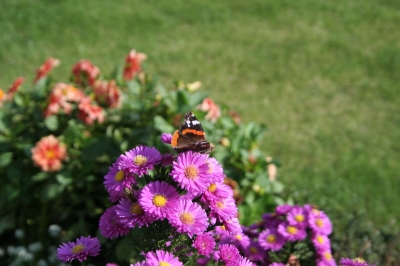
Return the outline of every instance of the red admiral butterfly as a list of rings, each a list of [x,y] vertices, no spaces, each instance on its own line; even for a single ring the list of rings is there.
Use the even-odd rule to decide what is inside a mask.
[[[190,150],[204,154],[209,153],[215,148],[205,139],[205,133],[203,129],[199,120],[195,116],[192,112],[187,112],[184,117],[184,121],[179,128],[179,129],[174,132],[171,143],[173,149],[177,151],[178,153]]]

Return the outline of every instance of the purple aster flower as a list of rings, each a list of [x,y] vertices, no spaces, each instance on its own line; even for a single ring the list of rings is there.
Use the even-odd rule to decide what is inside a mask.
[[[179,261],[177,257],[176,257],[172,254],[166,251],[162,250],[157,250],[154,252],[149,252],[145,254],[146,261],[148,266],[157,266],[161,265],[178,266],[183,266],[183,263]]]
[[[116,213],[116,217],[119,222],[125,224],[129,227],[132,228],[136,226],[141,227],[144,225],[147,226],[152,223],[155,219],[156,218],[150,216],[145,213],[143,209],[139,204],[138,202],[133,203],[129,200],[125,199],[122,199],[116,207],[115,209]]]
[[[276,215],[280,216],[281,215],[285,215],[291,210],[293,206],[292,206],[288,204],[284,204],[284,205],[277,206],[275,211]]]
[[[336,264],[335,260],[334,260],[330,250],[327,250],[321,253],[318,252],[318,253],[320,256],[318,260],[317,261],[317,266],[336,266]]]
[[[233,197],[233,193],[232,188],[222,183],[211,183],[208,187],[203,193],[205,193],[203,195],[207,203],[215,202],[219,200],[224,198]]]
[[[278,227],[278,232],[282,235],[285,240],[291,241],[302,240],[306,238],[307,234],[304,228],[301,228],[294,225],[291,225],[287,222],[282,222]]]
[[[210,259],[207,257],[202,257],[204,258],[199,258],[196,260],[196,264],[200,266],[206,266],[208,263]]]
[[[285,241],[281,234],[274,228],[268,228],[263,231],[262,231],[258,237],[259,244],[266,250],[277,251],[281,249],[285,243]]]
[[[237,265],[242,266],[256,266],[256,264],[255,264],[248,259],[249,258],[243,257],[241,255],[240,261],[239,259],[239,264]]]
[[[332,224],[327,215],[321,211],[316,212],[310,211],[308,217],[309,215],[308,220],[310,228],[316,233],[321,234],[327,235],[331,234],[332,230]]]
[[[202,209],[200,205],[189,200],[180,200],[179,203],[175,209],[169,213],[168,218],[171,224],[176,228],[177,228],[177,232],[184,233],[188,233],[189,237],[195,234],[201,234],[207,229],[208,225],[208,220],[206,212]]]
[[[133,264],[130,264],[130,266],[148,266],[147,262],[145,261],[141,261],[143,262],[137,262]]]
[[[107,263],[106,266],[118,266],[118,264],[112,263]]]
[[[118,166],[122,159],[121,155],[109,168],[109,172],[105,175],[104,180],[104,185],[107,190],[110,194],[111,198],[116,196],[117,195],[121,195],[126,187],[130,188],[131,184],[135,184],[135,180],[134,175],[128,172],[121,170]]]
[[[208,188],[212,181],[208,172],[209,167],[207,163],[208,155],[188,151],[179,154],[176,162],[173,162],[173,168],[170,174],[180,187],[188,191],[193,192],[202,192]]]
[[[208,167],[208,172],[213,183],[222,183],[224,182],[225,174],[223,173],[223,169],[221,165],[219,165],[218,161],[214,158],[208,158],[207,162],[209,169]]]
[[[155,165],[161,162],[162,157],[160,153],[157,149],[153,147],[149,147],[141,145],[131,150],[126,152],[125,155],[121,155],[119,163],[119,169],[138,175],[140,178],[144,174],[148,174],[148,171],[152,170]]]
[[[90,236],[88,237],[81,236],[81,237],[76,239],[76,242],[72,242],[64,243],[57,248],[57,256],[60,261],[69,262],[75,259],[79,260],[81,262],[87,259],[87,256],[98,256],[100,249],[100,243],[96,236],[92,238]]]
[[[179,202],[179,195],[175,188],[166,182],[156,181],[157,182],[152,182],[143,187],[142,191],[139,197],[139,204],[147,214],[159,219],[164,219],[174,211]]]
[[[372,266],[376,264],[368,264],[368,262],[361,258],[350,259],[348,258],[341,258],[340,263],[341,266]]]
[[[104,237],[112,239],[121,236],[125,235],[129,233],[130,229],[127,224],[118,221],[116,214],[116,206],[114,206],[107,209],[100,218],[99,224],[99,228],[100,232]]]
[[[237,247],[242,249],[243,250],[247,248],[250,244],[250,238],[242,233],[237,233],[233,238],[231,242]]]
[[[287,222],[288,220],[289,224],[294,225],[298,227],[305,228],[308,226],[307,211],[303,208],[299,206],[294,206],[287,214]]]
[[[233,218],[231,219],[222,221],[223,225],[228,233],[232,235],[238,234],[243,232],[243,231],[238,219],[237,218]]]
[[[214,248],[216,243],[215,242],[214,238],[208,233],[203,234],[197,235],[193,245],[201,256],[202,255],[209,257]]]
[[[163,155],[162,154],[161,165],[163,166],[167,166],[172,165],[174,160],[175,160],[175,154],[167,153]]]
[[[330,245],[330,240],[326,235],[314,233],[311,238],[311,242],[312,241],[314,245],[317,250],[330,250],[331,246]]]
[[[285,264],[276,262],[273,263],[268,265],[271,266],[285,266]]]
[[[263,227],[270,228],[277,228],[279,224],[283,221],[282,218],[283,217],[278,216],[275,212],[273,213],[267,213],[262,215],[262,217],[263,225],[262,223],[260,224],[265,226]]]
[[[237,213],[237,208],[235,204],[235,202],[233,198],[229,197],[230,198],[221,199],[216,202],[210,203],[210,207],[212,211],[212,216],[213,216],[219,219],[220,221],[229,220],[236,217]]]
[[[267,253],[266,252],[260,245],[258,242],[254,241],[253,240],[245,251],[246,257],[250,259],[252,261],[264,261]]]
[[[224,244],[219,246],[219,259],[221,259],[224,263],[228,264],[237,263],[237,261],[241,258],[238,250],[234,245],[230,244]]]
[[[172,134],[166,133],[162,133],[161,137],[160,138],[163,143],[167,144],[171,144],[172,138]]]

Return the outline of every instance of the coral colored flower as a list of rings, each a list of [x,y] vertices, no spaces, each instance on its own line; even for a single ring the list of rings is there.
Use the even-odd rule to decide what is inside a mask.
[[[173,168],[170,174],[180,187],[190,192],[203,192],[211,184],[211,180],[209,176],[208,170],[209,168],[207,163],[208,155],[196,153],[191,151],[183,152],[178,155],[177,161],[173,163]]]
[[[89,97],[85,97],[80,103],[78,107],[79,111],[78,116],[84,123],[90,125],[94,123],[96,121],[100,124],[104,122],[105,116],[103,109],[99,106],[95,105],[93,105],[91,100]]]
[[[100,74],[100,70],[95,66],[88,60],[81,60],[73,66],[72,71],[72,72],[75,77],[75,82],[78,84],[83,85],[84,81],[82,80],[87,80],[87,83],[91,86],[93,85],[96,79]]]
[[[8,90],[7,92],[7,96],[6,98],[7,100],[11,100],[13,97],[14,93],[18,90],[21,85],[25,80],[25,78],[23,77],[18,77],[18,78],[14,80],[13,84],[11,86]]]
[[[286,221],[278,225],[278,231],[286,240],[291,241],[302,240],[306,238],[307,234],[304,228],[299,227],[295,225],[291,225],[287,222]]]
[[[87,256],[98,256],[100,249],[100,243],[97,237],[85,237],[81,237],[76,239],[76,241],[74,242],[63,243],[57,250],[57,256],[60,261],[69,262],[76,259],[81,262],[87,259]]]
[[[133,48],[127,56],[125,62],[126,60],[126,62],[123,75],[125,80],[130,80],[134,78],[139,71],[141,71],[141,64],[147,57],[147,55],[142,53],[137,53]]]
[[[221,116],[221,112],[219,107],[213,100],[209,98],[205,98],[198,108],[203,111],[206,112],[208,112],[205,118],[208,120],[210,120],[212,122],[216,122],[217,119]]]
[[[214,238],[208,233],[204,233],[206,234],[201,234],[197,235],[193,245],[201,256],[202,255],[209,257],[214,248],[216,244]]]
[[[38,70],[37,69],[37,74],[34,80],[34,84],[35,83],[40,79],[46,76],[50,73],[52,69],[56,67],[60,64],[60,60],[55,58],[50,57],[48,58],[47,58],[43,65],[42,64]]]
[[[233,119],[236,124],[240,124],[241,122],[241,118],[239,114],[233,111],[228,111],[228,113]]]
[[[183,266],[183,263],[179,261],[179,259],[173,255],[173,254],[163,250],[157,250],[154,252],[149,252],[145,254],[147,265],[152,266],[163,266],[161,265],[170,266]]]
[[[130,227],[126,224],[122,222],[117,219],[116,208],[116,206],[112,206],[106,210],[100,218],[99,225],[99,229],[101,234],[105,237],[111,239],[128,234],[130,230]]]
[[[126,152],[125,155],[121,155],[121,159],[119,162],[119,168],[123,170],[137,175],[140,177],[145,174],[146,174],[154,168],[154,165],[159,164],[161,161],[162,157],[159,151],[155,148],[142,145],[140,145]]]
[[[281,249],[285,243],[284,239],[278,231],[274,228],[268,228],[263,231],[262,231],[258,237],[259,244],[266,250],[277,251]]]
[[[175,188],[169,184],[165,182],[155,181],[157,182],[152,182],[143,187],[142,191],[139,197],[139,204],[147,214],[152,216],[158,219],[163,219],[170,215],[175,211],[179,203],[179,195]]]
[[[177,229],[177,232],[184,233],[188,233],[189,237],[195,234],[201,234],[207,229],[208,225],[208,220],[206,212],[204,211],[198,203],[195,203],[190,200],[180,200],[176,208],[168,215],[168,219],[173,226]]]
[[[117,218],[120,222],[125,224],[129,227],[132,228],[136,226],[141,227],[144,225],[147,226],[156,220],[152,217],[146,214],[143,209],[139,204],[138,202],[133,203],[129,200],[125,199],[121,199],[120,203],[116,206],[116,210],[115,208]]]
[[[65,145],[61,143],[57,138],[52,135],[47,136],[43,138],[37,143],[35,147],[31,149],[32,154],[32,158],[35,164],[40,167],[43,171],[48,172],[56,171],[60,170],[62,166],[60,161],[64,160],[67,155],[66,149]]]
[[[93,85],[93,89],[95,94],[95,99],[97,103],[104,105],[108,107],[113,108],[119,107],[122,99],[122,93],[121,91],[114,80],[108,81],[104,81],[96,80]]]
[[[72,112],[73,107],[69,102],[73,102],[77,103],[86,97],[83,92],[71,85],[64,83],[57,83],[54,87],[52,91],[49,96],[48,102],[49,102],[44,114],[45,117],[51,115],[60,113],[61,110],[63,113],[68,114]]]

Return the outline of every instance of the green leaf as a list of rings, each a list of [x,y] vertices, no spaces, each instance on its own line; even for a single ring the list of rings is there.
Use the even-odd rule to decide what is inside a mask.
[[[163,117],[159,116],[155,116],[154,119],[154,127],[161,132],[168,133],[173,133],[175,129],[174,128],[173,126],[166,121]]]
[[[48,178],[49,176],[49,174],[45,172],[40,172],[30,178],[33,180],[31,181],[35,181],[35,182],[44,180]]]
[[[48,199],[53,199],[58,195],[64,190],[64,187],[57,184],[53,184],[46,186],[44,192],[44,196]]]
[[[53,115],[52,116],[48,116],[44,121],[44,122],[46,126],[49,130],[53,131],[57,130],[59,125],[58,121],[58,117]]]
[[[12,160],[13,153],[11,152],[7,152],[0,155],[0,167],[4,167],[10,164]]]
[[[203,101],[209,94],[209,92],[199,91],[197,91],[195,92],[189,96],[190,105],[194,107],[198,105],[203,102]]]
[[[133,80],[129,81],[125,84],[127,85],[129,94],[135,95],[139,95],[140,94],[140,90],[141,88],[139,83]]]
[[[56,179],[59,184],[63,186],[66,186],[72,183],[73,180],[72,179],[68,174],[64,173],[60,173],[56,175]]]

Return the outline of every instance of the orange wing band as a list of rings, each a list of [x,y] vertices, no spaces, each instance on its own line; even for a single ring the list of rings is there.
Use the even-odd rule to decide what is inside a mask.
[[[178,142],[179,134],[178,130],[176,130],[173,135],[171,142],[172,147],[176,147]]]
[[[191,133],[197,135],[204,136],[205,134],[204,132],[195,130],[193,129],[186,129],[182,131],[182,134]]]

